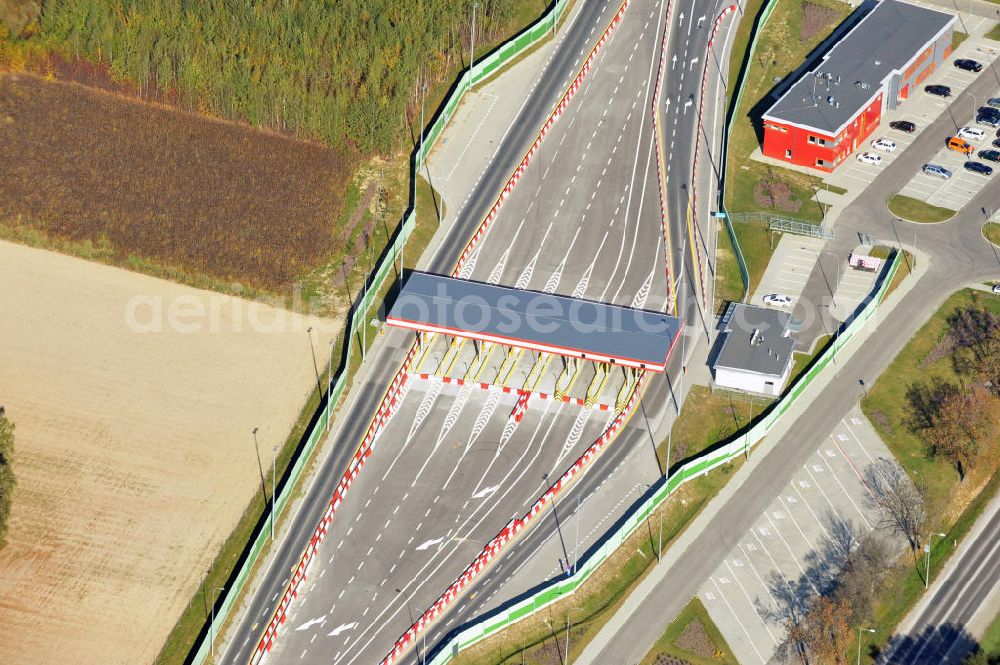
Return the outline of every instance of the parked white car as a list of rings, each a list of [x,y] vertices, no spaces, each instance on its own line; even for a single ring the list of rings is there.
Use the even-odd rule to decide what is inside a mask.
[[[895,151],[897,147],[896,143],[888,138],[882,137],[872,142],[871,146],[874,149],[888,153],[891,153]]]
[[[879,155],[868,152],[864,152],[857,155],[857,160],[862,163],[874,165],[879,165],[883,158]]]
[[[985,132],[983,129],[976,127],[963,127],[957,132],[957,136],[962,139],[969,141],[978,141],[985,138]]]
[[[764,296],[763,303],[767,305],[784,308],[789,308],[792,304],[792,300],[789,296],[781,294],[769,294]]]

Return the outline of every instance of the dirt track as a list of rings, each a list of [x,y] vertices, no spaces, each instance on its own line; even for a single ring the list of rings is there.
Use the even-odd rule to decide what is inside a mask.
[[[0,652],[4,663],[150,663],[249,499],[260,492],[260,478],[250,430],[259,426],[260,456],[268,466],[272,445],[283,440],[315,378],[306,329],[313,323],[317,354],[325,360],[334,325],[129,272],[0,241],[0,283],[3,295],[0,319],[0,402],[16,425],[18,483],[7,547],[0,551]],[[215,310],[218,332],[212,332],[212,321],[189,315],[173,317],[182,325],[203,324],[198,332],[180,333],[169,322],[172,303],[175,308]],[[155,322],[154,303],[162,302],[163,332],[135,332],[127,323],[129,301],[141,295],[133,318],[148,329]],[[242,310],[242,332],[235,330],[234,305]],[[284,332],[255,332],[255,320]]]

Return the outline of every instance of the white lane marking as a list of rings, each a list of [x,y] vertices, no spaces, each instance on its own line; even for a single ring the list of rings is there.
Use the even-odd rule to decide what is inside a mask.
[[[417,551],[423,551],[428,549],[443,542],[445,538],[440,537],[438,538],[429,540],[419,545],[414,549]]]
[[[414,487],[446,436],[455,425],[471,394],[471,386],[463,386],[455,398],[439,432],[438,437],[430,454],[428,454],[423,464],[413,480],[410,487]]]
[[[306,630],[311,627],[315,625],[323,623],[326,619],[326,614],[321,616],[307,621],[295,628],[296,631],[301,631]]]
[[[479,491],[472,495],[471,499],[479,499],[486,498],[490,496],[497,491],[500,487],[499,485],[495,485],[483,489]]]
[[[573,298],[580,298],[585,294],[598,257],[606,241],[609,232],[605,231],[604,235],[598,248],[594,254],[593,259],[578,283],[572,294]]]
[[[382,481],[385,481],[395,464],[402,455],[424,420],[431,411],[434,404],[442,389],[443,384],[440,382],[432,382],[422,400],[417,410],[407,436],[393,460],[382,477]]]
[[[501,393],[497,390],[490,390],[486,400],[477,417],[464,449],[458,461],[455,463],[451,472],[441,488],[443,490],[447,488],[465,457],[474,444],[478,439],[493,415],[499,402]]]
[[[553,293],[558,286],[569,257],[572,251],[580,231],[582,227],[578,227],[573,237],[561,262],[553,272],[543,289],[544,293]]]
[[[526,289],[531,279],[533,272],[541,251],[553,226],[554,222],[550,222],[536,251],[533,257],[523,270],[516,283],[514,288],[521,289]]]
[[[334,637],[338,636],[342,633],[355,628],[359,624],[356,622],[352,622],[339,625],[332,631],[328,633],[328,636]]]

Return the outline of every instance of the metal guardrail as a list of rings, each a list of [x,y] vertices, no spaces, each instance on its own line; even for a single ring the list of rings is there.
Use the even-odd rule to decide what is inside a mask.
[[[784,219],[780,218],[771,218],[769,225],[769,229],[777,231],[826,239],[831,239],[836,236],[832,231],[823,226],[797,220]]]

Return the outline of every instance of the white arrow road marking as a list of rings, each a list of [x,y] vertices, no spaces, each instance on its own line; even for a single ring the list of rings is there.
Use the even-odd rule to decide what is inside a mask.
[[[436,538],[425,542],[415,548],[417,551],[421,551],[426,550],[433,546],[440,544],[445,539],[441,538]]]
[[[474,494],[471,498],[476,499],[486,498],[490,496],[497,491],[501,487],[498,485],[494,486],[488,487]]]
[[[326,619],[326,615],[310,620],[302,624],[294,630],[299,631],[305,630],[316,624],[322,624]]]
[[[677,56],[675,52],[671,60],[671,70],[674,70],[676,65],[677,60]]]
[[[328,632],[328,636],[335,637],[346,631],[354,629],[359,624],[356,622],[352,622],[350,623],[342,624],[329,633]]]

